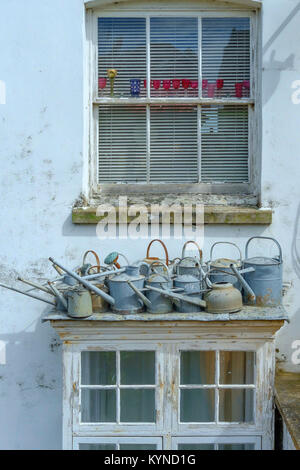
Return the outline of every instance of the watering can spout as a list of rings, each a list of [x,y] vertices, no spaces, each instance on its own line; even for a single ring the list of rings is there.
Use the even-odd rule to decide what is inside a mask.
[[[252,289],[251,288],[233,264],[231,264],[230,267],[231,268],[233,272],[239,280],[245,290],[248,294],[249,301],[254,302],[256,301],[256,296]]]

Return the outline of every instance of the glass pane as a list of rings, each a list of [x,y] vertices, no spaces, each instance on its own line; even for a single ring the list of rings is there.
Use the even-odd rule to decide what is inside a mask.
[[[99,183],[125,183],[146,182],[146,106],[99,106]]]
[[[188,389],[181,389],[180,394],[181,398],[180,401],[180,422],[214,422],[215,390],[206,390],[198,389],[194,390]]]
[[[150,23],[151,72],[151,96],[155,97],[190,96],[197,96],[198,92],[198,23],[197,18],[185,18],[166,17],[162,18],[151,18]]]
[[[155,351],[123,351],[120,352],[121,374],[121,385],[155,385]]]
[[[220,384],[255,384],[254,376],[255,354],[254,352],[236,351],[221,351],[220,354]]]
[[[178,444],[178,450],[214,450],[214,445],[212,444]]]
[[[120,444],[120,450],[156,450],[157,448],[156,444]]]
[[[99,65],[98,70],[98,81],[99,95],[104,96],[111,96],[112,91],[115,97],[145,95],[144,81],[146,78],[146,22],[145,18],[98,18],[98,61]],[[113,90],[111,91],[111,83],[107,73],[108,68],[117,70],[117,74],[113,82]]]
[[[219,395],[219,420],[227,422],[254,422],[254,390],[228,390],[220,390]]]
[[[116,390],[97,390],[81,389],[81,422],[88,422],[92,423],[97,422],[116,422]]]
[[[155,422],[155,389],[122,389],[120,392],[121,418],[121,422]]]
[[[116,450],[116,445],[112,443],[106,444],[90,444],[86,443],[84,444],[80,444],[79,446],[79,450],[98,450],[102,451],[109,450]]]
[[[198,149],[197,126],[197,107],[193,106],[151,106],[151,116],[150,145],[151,149],[150,164],[150,178],[151,182],[185,183],[198,182]]]
[[[86,385],[112,385],[116,384],[116,352],[81,352],[81,384]]]
[[[249,18],[206,18],[202,20],[202,53],[203,79],[202,88],[204,97],[213,98],[226,98],[234,97],[238,98],[249,97],[250,91],[250,22]]]
[[[248,181],[248,106],[203,106],[201,114],[201,173],[203,182],[229,182],[236,183]]]
[[[218,450],[254,450],[255,448],[254,444],[219,444],[218,446]]]
[[[195,385],[202,384],[215,384],[215,351],[181,351],[180,372],[180,383],[186,385],[191,384]]]

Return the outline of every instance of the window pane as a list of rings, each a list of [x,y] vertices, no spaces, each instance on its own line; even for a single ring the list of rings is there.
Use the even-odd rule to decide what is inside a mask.
[[[194,390],[188,389],[181,389],[180,394],[180,422],[214,422],[215,391],[213,390],[208,390],[198,389]]]
[[[92,423],[97,422],[116,422],[116,390],[97,390],[81,389],[81,422],[88,422]]]
[[[211,351],[181,351],[180,374],[180,383],[185,385],[190,384],[198,385],[199,384],[215,384],[215,352]]]
[[[197,107],[191,106],[152,106],[151,109],[150,166],[150,178],[151,182],[185,183],[198,182],[198,155],[197,132]]]
[[[106,183],[129,182],[127,183],[146,182],[146,108],[143,106],[130,107],[126,106],[99,106],[99,182]]]
[[[116,384],[116,352],[98,352],[81,352],[81,383],[84,385],[112,385]]]
[[[219,444],[218,446],[218,450],[254,450],[255,448],[254,444]]]
[[[227,422],[254,422],[254,390],[242,390],[220,390],[219,395],[219,420]]]
[[[151,18],[150,22],[151,72],[151,79],[154,80],[151,84],[151,96],[155,97],[162,96],[197,96],[198,90],[198,22],[197,18],[179,18],[169,17],[167,18]],[[193,83],[193,88],[191,85],[191,80]],[[188,87],[185,90],[184,86]]]
[[[203,106],[201,116],[201,173],[203,182],[230,182],[235,183],[248,182],[248,106],[219,106]]]
[[[102,451],[107,450],[116,450],[116,445],[111,443],[107,444],[90,444],[84,443],[86,444],[80,444],[79,446],[79,450],[98,450]]]
[[[155,422],[155,389],[122,389],[120,392],[121,416],[121,422]]]
[[[236,351],[221,351],[220,354],[220,384],[254,384],[254,374],[255,354],[254,352]]]
[[[158,447],[154,444],[120,444],[120,450],[156,450],[157,448]]]
[[[178,450],[214,450],[214,445],[212,444],[178,444]]]
[[[206,97],[249,97],[250,83],[250,22],[249,18],[205,18],[202,22],[202,54],[203,76],[203,96]]]
[[[130,80],[135,79],[140,80],[140,84],[141,96],[145,96],[144,81],[146,77],[146,22],[145,18],[98,18],[98,57],[99,94],[106,96],[110,96],[110,83],[107,74],[107,69],[117,69],[117,75],[114,82],[114,96],[118,97],[123,96],[130,96],[131,93]]]
[[[155,385],[155,351],[123,351],[120,352],[121,370],[121,385]]]

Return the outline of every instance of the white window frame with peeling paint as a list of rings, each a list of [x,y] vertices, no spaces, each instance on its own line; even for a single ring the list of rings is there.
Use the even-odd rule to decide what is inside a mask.
[[[99,195],[142,194],[152,193],[159,194],[218,194],[235,196],[239,198],[241,194],[253,196],[254,200],[259,197],[260,185],[260,77],[259,73],[260,56],[259,52],[260,36],[260,2],[248,1],[240,1],[228,2],[185,2],[178,8],[178,2],[167,1],[159,2],[154,1],[142,2],[121,2],[116,5],[109,1],[105,2],[87,2],[86,20],[85,67],[86,73],[85,100],[86,104],[85,109],[86,118],[85,147],[86,161],[83,191],[90,201],[99,199]],[[113,17],[141,17],[146,19],[147,52],[147,71],[146,75],[149,84],[151,71],[149,36],[149,30],[150,18],[165,17],[197,17],[199,24],[198,44],[199,68],[199,83],[202,83],[201,54],[201,18],[241,18],[245,17],[250,19],[250,70],[251,90],[250,97],[241,99],[231,98],[203,98],[199,87],[199,95],[195,98],[157,98],[151,97],[151,91],[147,89],[147,96],[143,98],[102,97],[98,95],[98,18]],[[196,105],[198,112],[198,162],[199,178],[197,183],[172,183],[166,182],[158,183],[149,181],[150,115],[149,110],[151,105],[176,104]],[[146,109],[147,170],[147,183],[101,182],[99,175],[99,107],[108,106],[131,106],[145,105]],[[201,131],[201,107],[209,104],[213,106],[224,105],[244,105],[248,107],[248,181],[242,182],[201,182]]]
[[[168,325],[148,326],[147,338],[141,339],[140,327],[127,327],[114,325],[100,327],[101,335],[94,325],[92,334],[84,325],[72,329],[69,325],[67,336],[63,326],[61,332],[64,339],[63,351],[64,369],[64,403],[63,407],[64,425],[63,436],[65,449],[101,449],[107,444],[117,450],[122,443],[138,444],[137,449],[146,444],[167,450],[183,449],[189,443],[192,450],[198,445],[200,450],[208,444],[216,450],[224,448],[263,450],[272,449],[274,444],[273,427],[273,396],[274,365],[273,361],[274,345],[269,339],[270,332],[243,331],[243,340],[236,339],[237,331],[207,326],[204,331],[191,325],[173,327]],[[122,406],[132,406],[122,396],[123,389],[134,393],[137,389],[152,390],[155,397],[155,407],[152,421],[122,422]],[[214,391],[214,397],[210,405],[213,415],[212,419],[192,421],[181,417],[181,394],[183,390],[202,391]],[[131,376],[137,374],[132,367],[128,369],[120,357],[129,352],[139,355],[143,352],[155,352],[153,379],[136,385],[125,383],[123,378],[124,371],[130,371]],[[98,416],[106,416],[109,399],[105,398],[104,408],[101,408],[101,400],[95,400],[95,392],[113,392],[114,418],[109,421]],[[206,379],[187,381],[181,370],[184,353],[196,353],[191,362],[188,355],[187,369],[191,375],[201,370]],[[251,399],[247,393],[240,404],[237,399],[231,399],[231,404],[224,405],[224,391],[250,391]],[[106,355],[102,362],[83,360],[82,354],[113,353],[113,360],[108,361]],[[240,421],[224,418],[223,406],[229,406],[229,416],[235,416],[233,408],[245,411]],[[224,373],[233,375],[235,369],[239,375],[250,378],[227,383]],[[196,408],[207,408],[207,403],[200,400],[193,403],[193,408],[197,414]],[[243,362],[243,374],[239,367],[241,354],[251,359]],[[238,353],[234,359],[224,361],[224,354]],[[87,409],[97,418],[82,418]],[[146,401],[134,406],[147,408],[151,404]],[[198,353],[203,353],[201,366],[197,361]],[[100,378],[102,372],[107,377],[113,377],[112,381]],[[86,390],[94,392],[90,396],[86,394]],[[207,354],[212,355],[209,361]],[[110,368],[113,363],[112,374]]]

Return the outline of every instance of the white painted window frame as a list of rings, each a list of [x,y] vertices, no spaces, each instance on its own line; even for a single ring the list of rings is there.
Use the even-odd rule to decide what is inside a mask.
[[[120,444],[156,444],[156,450],[162,450],[162,438],[152,437],[77,437],[74,438],[73,449],[75,450],[79,450],[81,444],[116,444],[116,450],[120,450],[119,447]]]
[[[246,339],[235,341],[223,339],[217,341],[207,340],[181,340],[179,344],[177,340],[156,339],[144,341],[137,337],[135,342],[124,340],[87,340],[81,343],[72,344],[64,354],[65,383],[65,393],[73,395],[71,400],[66,399],[64,405],[64,419],[65,423],[64,442],[76,448],[76,442],[83,442],[81,438],[87,438],[92,442],[105,442],[100,440],[112,437],[142,437],[163,438],[163,449],[173,449],[172,439],[177,439],[193,437],[204,442],[214,442],[222,436],[228,439],[228,443],[238,443],[241,435],[246,439],[242,442],[250,442],[249,439],[259,439],[259,447],[263,443],[264,448],[271,448],[270,435],[264,436],[265,410],[270,405],[266,404],[268,390],[262,382],[261,378],[266,376],[268,364],[267,357],[270,353],[269,343],[263,344],[259,341],[250,341]],[[224,422],[204,423],[179,423],[178,416],[178,406],[174,406],[174,401],[179,405],[178,389],[179,381],[179,354],[180,350],[227,351],[254,351],[256,355],[256,364],[255,383],[257,387],[255,402],[255,423],[228,423]],[[156,424],[138,423],[140,424],[80,423],[80,382],[81,372],[80,368],[82,351],[116,351],[155,350],[157,355],[156,360],[157,372],[156,370],[157,384],[156,406],[158,411]],[[72,420],[71,430],[69,424]],[[248,388],[245,384],[242,388]],[[229,386],[225,388],[235,388]],[[71,436],[66,433],[71,432]],[[172,431],[170,436],[170,427]]]
[[[142,194],[146,193],[167,194],[193,193],[198,194],[204,193],[215,194],[251,194],[258,197],[260,189],[260,179],[261,157],[260,153],[261,141],[260,135],[261,129],[260,114],[261,110],[260,97],[260,56],[258,49],[260,43],[259,10],[231,7],[226,8],[215,5],[214,9],[202,9],[200,2],[198,9],[189,10],[184,7],[180,10],[172,9],[172,2],[170,2],[169,9],[151,10],[146,11],[137,10],[125,4],[121,8],[110,5],[108,9],[102,8],[86,9],[86,18],[85,70],[87,74],[85,90],[85,130],[85,150],[86,154],[85,163],[85,175],[83,192],[92,200],[102,194],[118,195],[123,194]],[[98,30],[97,25],[98,17],[108,17],[106,16],[123,17],[130,16],[146,18],[149,34],[149,18],[157,16],[198,16],[199,20],[204,17],[250,17],[250,47],[251,95],[249,99],[206,99],[201,97],[202,87],[199,87],[199,98],[150,98],[150,88],[147,89],[147,98],[98,98],[97,78],[98,50]],[[231,104],[233,105],[248,104],[249,116],[249,159],[248,163],[249,183],[206,183],[184,184],[128,184],[124,183],[98,184],[98,136],[99,123],[98,108],[99,104],[123,105],[144,104],[148,107],[152,104],[178,104],[195,104],[199,109],[201,105]],[[147,83],[150,83],[150,70],[149,47],[147,47]],[[199,80],[201,80],[201,61],[199,60]],[[198,127],[201,123],[201,113],[198,112]],[[201,48],[199,48],[199,59],[201,54]],[[149,111],[146,118],[149,122]]]
[[[188,437],[180,437],[172,438],[172,448],[176,450],[179,444],[214,444],[214,450],[218,450],[218,444],[254,444],[254,450],[261,450],[261,437],[257,436],[229,436],[223,437],[219,436],[215,437],[213,436],[209,437],[199,437],[192,436]]]

